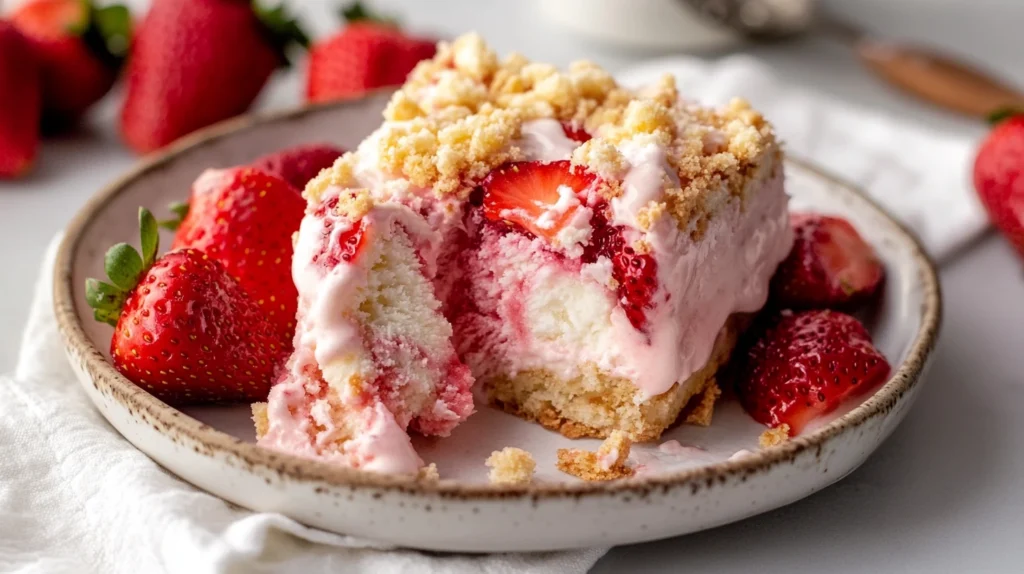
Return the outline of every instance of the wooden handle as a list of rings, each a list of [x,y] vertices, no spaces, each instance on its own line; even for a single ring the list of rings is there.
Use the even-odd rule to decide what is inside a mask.
[[[855,42],[855,51],[864,64],[877,75],[890,84],[908,93],[953,111],[972,116],[985,118],[995,111],[1009,107],[1024,109],[1024,94],[970,65],[940,54],[920,48],[862,38]]]

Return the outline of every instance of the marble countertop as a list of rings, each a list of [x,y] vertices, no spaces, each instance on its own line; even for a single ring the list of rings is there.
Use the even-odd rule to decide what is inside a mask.
[[[1024,320],[1024,267],[1001,238],[989,233],[946,263],[940,272],[946,307],[943,329],[923,394],[903,424],[866,464],[843,481],[788,507],[736,524],[685,537],[615,548],[596,565],[595,572],[958,572],[1019,572],[1024,562],[1024,460],[1014,447],[1024,435],[1024,357],[1018,342]],[[119,93],[104,100],[80,132],[45,142],[39,168],[28,180],[0,183],[0,268],[3,276],[0,303],[0,372],[12,371],[38,265],[47,244],[88,197],[136,161],[119,143],[114,126]],[[1003,72],[1008,78],[1024,85],[1024,61],[1019,58],[1023,44],[1010,23],[1024,21],[1024,4],[987,0],[976,2],[905,0],[832,1],[829,6],[877,31],[950,47]],[[530,2],[381,0],[380,5],[402,11],[415,26],[451,34],[470,29],[481,31],[501,52],[517,49],[532,57],[561,65],[585,56],[616,71],[651,55],[607,47],[563,32],[540,20]],[[858,66],[847,48],[829,39],[811,37],[780,44],[741,48],[771,64],[783,79],[946,129],[981,137],[985,127],[920,106],[877,83]],[[297,72],[281,73],[258,102],[261,109],[293,106],[298,102]],[[312,17],[331,3],[310,0],[296,3]],[[322,28],[327,19],[309,18]]]

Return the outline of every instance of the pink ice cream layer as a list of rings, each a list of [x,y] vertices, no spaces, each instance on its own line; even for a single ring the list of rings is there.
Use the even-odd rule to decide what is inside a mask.
[[[340,261],[327,269],[313,257],[336,247],[353,223],[330,214],[310,213],[302,222],[292,270],[300,294],[296,349],[287,373],[271,392],[268,410],[270,428],[259,444],[285,451],[374,471],[412,473],[423,464],[409,441],[408,430],[444,436],[473,411],[470,389],[475,377],[510,376],[527,369],[546,369],[566,379],[577,377],[587,364],[636,383],[638,403],[665,392],[707,364],[716,335],[731,314],[758,311],[766,301],[770,277],[792,244],[781,165],[765,165],[763,178],[753,178],[742,202],[724,189],[709,191],[708,203],[719,205],[698,240],[666,214],[645,233],[636,228],[637,210],[663,195],[664,150],[643,146],[623,150],[633,167],[624,182],[625,195],[613,205],[613,220],[625,230],[627,240],[646,239],[656,263],[658,286],[646,311],[646,329],[635,328],[619,304],[610,261],[605,256],[585,265],[579,260],[580,238],[590,237],[589,223],[581,220],[558,245],[486,222],[467,204],[433,204],[429,193],[411,192],[404,199],[379,202],[364,218],[366,251],[350,263]],[[417,295],[401,304],[424,312],[410,322],[431,327],[406,330],[408,337],[383,336],[391,329],[375,329],[355,312],[373,289],[383,289],[374,264],[384,254],[410,268],[406,278]],[[558,135],[556,121],[523,126],[538,161],[565,158],[576,144]],[[358,390],[334,381],[340,371],[360,374]],[[372,169],[365,184],[373,191],[382,185]],[[328,392],[325,377],[332,380],[333,395]]]
[[[743,207],[737,198],[730,199],[711,219],[703,236],[696,242],[669,217],[662,218],[647,236],[657,263],[659,287],[647,312],[647,333],[637,330],[630,322],[610,285],[612,264],[603,257],[588,265],[553,252],[543,240],[516,233],[508,233],[485,223],[479,226],[479,248],[463,251],[456,280],[463,287],[448,312],[454,326],[456,348],[478,379],[544,368],[567,380],[580,375],[583,365],[594,364],[603,372],[631,380],[637,385],[639,402],[668,391],[676,382],[683,382],[707,363],[717,334],[731,314],[757,311],[767,302],[769,279],[791,245],[781,165],[770,179],[755,183]]]
[[[300,298],[294,353],[281,380],[272,388],[268,402],[268,430],[258,443],[283,451],[378,472],[415,473],[423,464],[413,448],[408,433],[410,429],[425,435],[445,436],[473,411],[471,389],[474,379],[451,345],[451,328],[441,315],[422,256],[431,254],[438,237],[407,207],[391,205],[374,210],[359,222],[345,221],[328,208],[307,215],[302,224],[293,261],[294,275]],[[362,231],[362,246],[350,263],[329,255],[341,253],[357,224]]]

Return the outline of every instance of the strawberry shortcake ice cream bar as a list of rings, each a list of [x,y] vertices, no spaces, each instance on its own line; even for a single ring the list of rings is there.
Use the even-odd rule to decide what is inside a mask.
[[[616,430],[636,441],[656,439],[690,405],[700,406],[699,422],[707,422],[718,390],[714,379],[750,315],[765,305],[770,277],[791,246],[781,152],[769,123],[740,99],[718,109],[698,106],[678,94],[672,77],[641,90],[626,90],[597,65],[577,61],[565,72],[514,54],[502,60],[472,33],[440,46],[435,58],[420,63],[384,111],[384,123],[355,149],[311,181],[304,192],[308,206],[296,243],[292,274],[300,296],[294,354],[266,404],[255,407],[261,445],[369,470],[414,474],[422,466],[407,433],[444,436],[473,412],[473,385],[488,403],[572,437],[606,437]]]

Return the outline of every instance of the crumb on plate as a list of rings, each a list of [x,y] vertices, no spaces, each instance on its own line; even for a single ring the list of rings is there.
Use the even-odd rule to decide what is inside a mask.
[[[768,429],[761,434],[759,438],[759,446],[762,448],[767,448],[780,445],[787,441],[790,436],[790,428],[788,424],[783,423],[777,427]]]
[[[624,432],[616,430],[603,442],[596,452],[574,449],[559,449],[557,455],[557,466],[559,470],[587,481],[602,481],[628,477],[633,475],[635,471],[626,464],[630,451],[631,441]]]
[[[489,480],[492,484],[507,485],[528,485],[532,480],[536,464],[529,452],[513,447],[506,447],[499,451],[494,451],[485,462],[486,466],[490,467]]]

